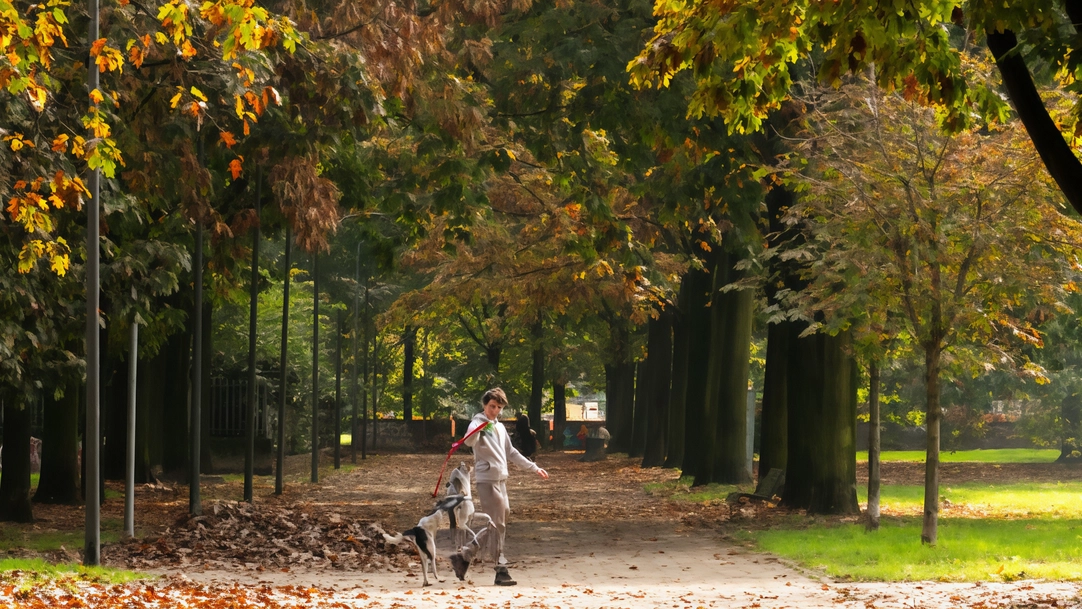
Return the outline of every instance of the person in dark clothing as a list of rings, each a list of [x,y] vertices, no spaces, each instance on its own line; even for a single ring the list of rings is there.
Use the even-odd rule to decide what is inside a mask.
[[[536,452],[537,446],[536,432],[531,428],[529,419],[526,414],[520,414],[516,420],[515,435],[516,449],[524,456],[532,460],[532,455]]]

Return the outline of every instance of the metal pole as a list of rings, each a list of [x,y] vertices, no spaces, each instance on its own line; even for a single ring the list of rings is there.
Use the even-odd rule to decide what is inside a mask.
[[[100,282],[100,169],[90,170],[88,178],[89,202],[87,206],[86,318],[86,391],[87,399],[84,438],[84,464],[86,475],[86,496],[84,550],[84,566],[96,566],[100,564],[100,472],[99,468],[100,424],[99,298]],[[89,41],[99,40],[99,0],[88,0],[89,28]],[[88,55],[88,90],[92,92],[99,87],[99,73],[93,60]]]
[[[134,497],[136,446],[136,400],[138,357],[138,324],[133,317],[130,332],[129,365],[129,389],[127,433],[125,501],[124,536],[129,538],[134,537]]]
[[[189,501],[189,511],[192,516],[202,515],[200,489],[201,425],[202,392],[203,320],[203,229],[202,218],[196,218],[194,278],[194,307],[192,391],[190,402],[190,414]],[[204,150],[202,137],[199,139],[199,161],[202,168]]]
[[[363,378],[366,390],[369,382],[369,346],[368,337],[369,315],[369,280],[370,278],[366,272],[365,293],[364,338],[364,355]],[[366,459],[367,455],[367,443],[368,411],[367,405],[368,397],[368,392],[364,391],[362,407],[362,428],[361,441],[362,459]]]
[[[318,384],[319,358],[319,343],[318,339],[319,321],[319,299],[318,264],[319,256],[317,251],[313,256],[313,315],[312,348],[313,365],[312,372],[312,406],[311,437],[312,449],[311,482],[318,483],[319,452],[318,431],[318,403],[319,399]]]
[[[341,386],[342,364],[342,324],[343,310],[339,308],[337,316],[336,366],[335,401],[335,414],[334,431],[335,435],[334,452],[334,469],[340,469],[341,459]]]
[[[280,390],[278,410],[278,427],[275,495],[282,495],[284,488],[284,478],[283,469],[284,465],[285,415],[286,397],[288,388],[287,357],[289,318],[291,258],[291,232],[287,224],[285,235],[285,244],[284,261],[285,271],[283,287],[283,307],[281,333],[280,364]]]
[[[248,407],[246,419],[247,442],[245,456],[244,501],[253,503],[254,461],[255,431],[257,402],[256,341],[258,306],[258,283],[260,230],[258,222],[260,210],[261,184],[261,171],[257,171],[256,196],[256,209],[257,221],[252,230],[252,246],[250,302],[248,373]]]
[[[360,312],[359,305],[360,286],[359,282],[360,266],[360,251],[362,242],[358,241],[357,248],[355,279],[354,310],[352,350],[352,375],[351,392],[352,402],[351,425],[351,443],[350,450],[352,463],[356,463],[357,458],[358,426],[358,407],[359,403],[358,388],[358,337]]]

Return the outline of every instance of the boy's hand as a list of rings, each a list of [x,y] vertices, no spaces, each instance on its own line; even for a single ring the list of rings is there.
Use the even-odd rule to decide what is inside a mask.
[[[539,468],[537,472],[540,477],[544,479],[548,479],[549,475],[546,470]]]

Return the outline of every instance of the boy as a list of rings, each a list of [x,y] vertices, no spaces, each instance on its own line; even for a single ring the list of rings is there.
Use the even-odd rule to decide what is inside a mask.
[[[517,584],[508,573],[503,552],[509,506],[506,485],[508,474],[508,463],[512,462],[521,469],[534,472],[544,479],[549,477],[547,472],[525,457],[512,445],[509,434],[498,420],[500,414],[508,403],[505,392],[497,387],[485,392],[482,398],[483,411],[474,416],[466,433],[467,438],[465,443],[473,449],[475,465],[474,469],[477,486],[477,496],[481,504],[481,511],[489,516],[493,522],[478,533],[477,538],[450,558],[457,577],[462,580],[472,560],[486,542],[496,565],[495,585],[508,586]],[[468,434],[481,426],[488,427],[472,436]]]

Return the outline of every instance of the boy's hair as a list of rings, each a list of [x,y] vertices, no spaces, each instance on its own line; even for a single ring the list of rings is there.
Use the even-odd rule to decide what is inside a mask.
[[[505,392],[501,388],[497,387],[488,390],[483,395],[481,401],[482,406],[483,406],[493,399],[503,406],[508,406],[508,401]]]

